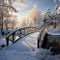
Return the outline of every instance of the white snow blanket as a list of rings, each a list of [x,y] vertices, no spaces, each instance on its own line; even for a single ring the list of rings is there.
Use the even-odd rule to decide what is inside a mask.
[[[0,60],[60,60],[60,54],[58,55],[52,55],[50,54],[50,50],[43,49],[41,48],[37,49],[36,43],[37,45],[37,39],[38,33],[34,33],[32,34],[31,34],[27,36],[26,36],[23,38],[22,38],[16,43],[12,45],[10,45],[2,50],[0,50]]]

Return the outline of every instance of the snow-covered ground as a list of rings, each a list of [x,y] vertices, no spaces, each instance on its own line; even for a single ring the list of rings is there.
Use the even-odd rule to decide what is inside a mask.
[[[52,55],[50,54],[50,50],[43,49],[41,48],[37,49],[37,37],[39,33],[34,33],[32,34],[31,34],[27,36],[25,36],[25,37],[20,39],[19,41],[14,44],[10,45],[7,47],[6,47],[2,50],[0,50],[0,60],[60,60],[60,54],[58,55]]]

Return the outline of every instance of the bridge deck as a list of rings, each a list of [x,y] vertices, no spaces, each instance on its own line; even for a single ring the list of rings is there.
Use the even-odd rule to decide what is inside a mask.
[[[37,41],[38,31],[37,33],[33,33],[28,35],[23,38],[22,38],[14,44],[7,47],[7,49],[8,49],[11,50],[9,49],[16,50],[25,51],[26,50],[30,50],[34,48],[37,48]]]

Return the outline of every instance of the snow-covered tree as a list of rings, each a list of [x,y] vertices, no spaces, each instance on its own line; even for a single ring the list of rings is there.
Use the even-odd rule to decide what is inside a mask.
[[[60,8],[57,4],[54,8],[53,19],[58,20],[60,20]]]
[[[0,7],[1,17],[2,19],[1,20],[2,24],[1,25],[2,29],[1,27],[2,31],[4,27],[5,28],[8,29],[7,26],[9,24],[10,18],[14,17],[13,16],[13,14],[9,14],[17,11],[16,10],[13,6],[14,5],[12,5],[15,0],[1,0],[3,1],[1,5],[0,3]]]
[[[44,17],[50,18],[48,17],[51,16],[50,8],[47,8],[46,12],[44,13]]]
[[[56,5],[54,8],[54,13],[57,13],[58,7],[60,6]]]
[[[47,8],[46,12],[44,13],[44,17],[43,22],[46,23],[46,20],[51,20],[52,16],[51,15],[50,8]]]
[[[43,16],[42,17],[42,12],[39,10],[37,5],[34,5],[33,10],[32,8],[29,12],[28,10],[27,17],[28,15],[29,25],[31,26],[35,26],[39,27]]]

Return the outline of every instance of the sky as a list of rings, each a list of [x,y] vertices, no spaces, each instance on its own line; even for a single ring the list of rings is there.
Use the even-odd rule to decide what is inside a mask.
[[[52,13],[53,11],[53,10],[55,6],[55,5],[59,5],[60,7],[60,0],[16,0],[14,4],[13,5],[18,11],[18,15],[20,15],[19,18],[23,18],[25,16],[26,18],[26,15],[25,15],[29,10],[33,9],[34,4],[35,5],[43,12],[45,12],[47,8],[50,8]]]

